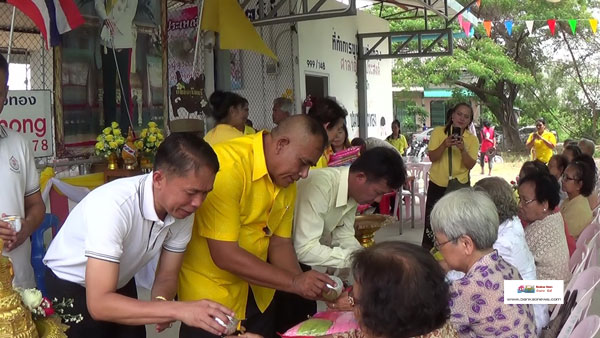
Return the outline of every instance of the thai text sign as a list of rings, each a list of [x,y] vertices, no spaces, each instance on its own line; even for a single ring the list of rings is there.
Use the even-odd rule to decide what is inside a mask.
[[[0,115],[0,125],[9,128],[22,134],[29,143],[35,157],[53,156],[52,129],[52,123],[51,92],[42,90],[38,91],[14,90],[16,91],[9,91],[6,99],[4,102],[4,107]]]

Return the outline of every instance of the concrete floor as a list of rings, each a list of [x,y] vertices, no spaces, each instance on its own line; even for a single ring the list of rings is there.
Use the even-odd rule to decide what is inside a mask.
[[[400,222],[396,222],[389,226],[381,229],[375,233],[375,241],[395,241],[397,240],[404,241],[420,245],[423,232],[423,221],[419,217],[419,208],[415,208],[417,218],[414,229],[411,227],[410,220],[405,220],[403,223],[403,232],[401,236],[399,233],[399,228]],[[160,334],[155,333],[153,326],[147,326],[148,338],[178,338],[178,332],[179,324],[176,324],[170,329]],[[597,289],[594,295],[589,313],[600,315],[600,299],[598,296],[599,291]],[[149,298],[149,294],[147,291],[140,289],[140,297]],[[600,338],[600,333],[595,336],[595,338]],[[580,338],[588,338],[586,337],[577,337]],[[324,305],[320,304],[320,308]]]

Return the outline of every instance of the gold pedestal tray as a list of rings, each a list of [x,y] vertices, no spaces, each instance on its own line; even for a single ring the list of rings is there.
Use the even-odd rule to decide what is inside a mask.
[[[367,248],[375,244],[374,237],[374,233],[382,227],[386,226],[394,222],[395,218],[391,216],[387,215],[375,214],[369,215],[362,215],[356,216],[354,225],[355,231],[355,236],[360,243],[363,247]]]

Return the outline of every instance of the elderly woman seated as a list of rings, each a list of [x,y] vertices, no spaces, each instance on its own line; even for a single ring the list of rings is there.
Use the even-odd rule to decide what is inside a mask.
[[[507,181],[499,177],[491,177],[482,179],[475,184],[475,188],[485,191],[495,204],[498,214],[499,220],[498,237],[493,246],[501,257],[516,268],[524,280],[536,280],[537,278],[534,258],[527,244],[522,224],[518,216],[518,205],[511,187]],[[535,315],[535,321],[537,330],[541,330],[549,322],[548,307],[544,304],[537,304],[533,306]]]
[[[419,246],[403,242],[396,241],[392,242],[381,242],[367,249],[355,253],[352,268],[355,281],[351,295],[353,310],[362,331],[333,335],[337,338],[359,337],[396,338],[406,337],[449,338],[458,337],[457,333],[449,321],[449,288],[444,279],[444,272],[431,254]]]
[[[530,250],[534,256],[538,280],[563,280],[567,283],[571,276],[569,268],[569,251],[565,234],[565,230],[562,214],[553,212],[559,202],[559,184],[553,175],[540,173],[527,176],[519,180],[519,217],[529,224],[525,228],[525,237]]]
[[[493,247],[498,235],[499,218],[494,203],[485,192],[466,188],[449,193],[439,200],[434,207],[431,214],[431,223],[435,238],[434,245],[442,254],[448,267],[465,273],[464,277],[453,282],[450,288],[451,294],[450,306],[452,322],[461,337],[471,337],[475,336],[488,337],[502,336],[511,334],[521,337],[535,337],[535,326],[532,305],[512,305],[504,303],[504,280],[518,280],[522,279],[517,269],[505,261]]]

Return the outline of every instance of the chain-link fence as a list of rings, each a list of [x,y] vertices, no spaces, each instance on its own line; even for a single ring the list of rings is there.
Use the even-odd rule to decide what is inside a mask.
[[[20,11],[16,9],[15,13],[9,71],[10,72],[9,85],[11,90],[24,90],[53,89],[53,57],[52,50],[46,50],[44,46],[44,42],[37,28],[31,20]],[[0,52],[7,58],[13,9],[13,6],[5,3],[0,3]]]

